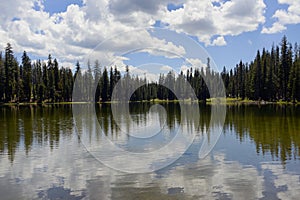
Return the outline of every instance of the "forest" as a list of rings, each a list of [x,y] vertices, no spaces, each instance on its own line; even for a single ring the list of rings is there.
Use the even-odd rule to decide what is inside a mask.
[[[58,102],[85,101],[107,102],[111,100],[114,88],[119,80],[130,80],[131,85],[127,85],[127,87],[134,87],[134,84],[143,86],[137,89],[129,99],[135,101],[159,99],[162,100],[173,100],[185,97],[185,90],[184,83],[188,82],[192,87],[198,100],[204,102],[211,97],[206,84],[213,84],[213,80],[222,79],[226,90],[226,96],[232,98],[247,99],[257,101],[266,101],[270,102],[285,101],[294,103],[300,101],[300,47],[297,43],[293,45],[289,43],[285,35],[278,46],[273,45],[270,50],[263,49],[262,51],[258,50],[255,59],[249,63],[245,63],[241,60],[235,67],[229,70],[225,67],[221,73],[213,71],[210,67],[210,58],[207,59],[207,65],[206,69],[196,67],[188,69],[186,73],[181,72],[178,76],[172,71],[166,74],[160,74],[159,80],[155,82],[151,82],[146,79],[131,74],[128,65],[124,74],[119,71],[117,66],[100,66],[100,62],[97,59],[92,65],[89,61],[83,71],[78,60],[74,72],[70,69],[59,65],[58,61],[49,54],[47,62],[39,60],[32,62],[25,50],[23,53],[20,64],[14,54],[12,46],[8,43],[5,49],[4,54],[0,53],[0,103],[9,103],[34,102],[38,103],[47,102],[51,103]],[[79,87],[81,94],[81,99],[72,99],[72,92],[74,87]],[[171,88],[180,88],[180,96],[176,96],[173,91],[161,85],[167,85]],[[204,77],[208,77],[212,82],[206,83]],[[89,98],[93,92],[96,98]],[[74,79],[78,84],[74,86]],[[127,90],[121,90],[125,94]]]

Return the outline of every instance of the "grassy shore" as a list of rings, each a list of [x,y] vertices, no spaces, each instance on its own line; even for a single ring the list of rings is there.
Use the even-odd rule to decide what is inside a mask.
[[[223,98],[218,99],[212,98],[207,100],[207,104],[216,104],[221,103],[228,105],[264,105],[268,104],[279,105],[300,105],[300,102],[294,102],[296,103],[285,101],[279,100],[281,101],[256,101],[247,99],[235,98],[231,98],[221,99]]]
[[[300,102],[294,102],[296,103],[285,101],[278,101],[274,102],[262,101],[255,101],[247,99],[233,98],[209,98],[211,99],[207,99],[206,104],[211,105],[221,104],[232,105],[264,105],[268,104],[279,105],[300,105]],[[11,103],[0,103],[0,105],[10,106],[14,106],[18,105],[22,106],[23,105],[63,105],[84,104],[90,104],[93,102],[23,102],[19,103],[13,102],[9,102]],[[188,99],[182,100],[168,100],[154,99],[150,99],[152,100],[134,101],[130,101],[130,103],[178,103],[182,102],[187,103],[206,103],[202,101]],[[117,101],[109,101],[105,102],[98,102],[98,104],[105,104],[120,103]]]

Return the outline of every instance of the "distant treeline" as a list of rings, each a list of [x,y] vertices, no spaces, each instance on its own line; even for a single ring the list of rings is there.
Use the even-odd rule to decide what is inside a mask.
[[[210,96],[207,85],[218,83],[216,80],[223,80],[227,97],[255,100],[276,101],[282,100],[295,102],[300,100],[300,48],[296,43],[293,47],[287,40],[286,36],[284,36],[279,46],[273,46],[270,52],[264,48],[262,52],[258,51],[255,60],[249,63],[240,62],[236,67],[228,71],[225,67],[221,73],[211,70],[209,57],[206,69],[196,67],[190,69],[185,73],[182,72],[176,77],[173,71],[166,74],[160,74],[158,82],[151,82],[144,78],[140,78],[130,74],[128,66],[126,68],[126,72],[122,75],[117,67],[106,67],[100,66],[100,62],[97,59],[92,65],[89,61],[83,71],[78,61],[76,67],[74,74],[70,68],[65,68],[59,65],[56,59],[52,59],[51,55],[48,56],[48,61],[44,62],[39,60],[32,62],[26,52],[23,53],[20,65],[14,55],[11,45],[7,44],[4,55],[0,54],[0,102],[57,102],[84,101],[99,101],[103,102],[110,101],[116,84],[121,80],[122,86],[118,92],[121,97],[126,95],[130,87],[135,88],[139,85],[144,85],[135,91],[129,99],[133,101],[149,100],[153,99],[172,100],[189,97],[185,83],[189,83],[192,87],[198,100],[205,102]],[[75,88],[80,90],[80,94],[76,99],[72,99],[72,94],[75,78],[76,82]],[[172,91],[176,91],[176,96]],[[209,80],[207,83],[203,80]],[[94,98],[90,98],[94,94]]]

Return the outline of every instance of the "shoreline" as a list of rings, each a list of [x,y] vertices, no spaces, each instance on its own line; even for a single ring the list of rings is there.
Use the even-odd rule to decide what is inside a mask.
[[[189,99],[183,100],[166,100],[154,99],[150,100],[134,101],[126,102],[129,103],[178,103],[182,102],[187,103],[199,103],[205,105],[214,105],[218,104],[230,106],[231,105],[259,105],[257,106],[264,105],[293,105],[295,106],[300,105],[300,102],[296,102],[280,101],[276,101],[272,102],[268,101],[257,101],[245,99],[244,100],[236,98],[226,98],[226,100],[222,99],[218,99],[212,98],[214,99],[209,99],[205,102],[198,100],[193,100]],[[0,106],[19,106],[38,105],[42,106],[45,105],[63,105],[84,104],[92,104],[94,103],[92,102],[25,102],[15,103],[9,102],[11,103],[0,103]],[[93,104],[108,104],[119,103],[121,103],[116,101],[112,102],[110,101],[106,101],[108,102],[97,102]]]

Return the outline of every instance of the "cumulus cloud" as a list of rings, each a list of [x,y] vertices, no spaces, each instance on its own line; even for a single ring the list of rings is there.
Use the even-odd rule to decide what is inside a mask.
[[[278,3],[281,4],[287,4],[288,6],[287,10],[280,9],[276,11],[272,17],[273,18],[276,20],[271,27],[265,27],[262,29],[262,33],[269,34],[277,33],[286,30],[286,26],[288,25],[295,24],[299,24],[300,22],[300,3],[299,1],[287,0],[278,0]]]
[[[265,171],[270,171],[274,177],[274,185],[279,192],[277,193],[278,198],[283,199],[296,199],[299,197],[300,193],[300,188],[299,179],[300,179],[299,175],[287,172],[284,168],[280,163],[263,163],[261,168]],[[280,188],[287,188],[287,191],[280,191]]]
[[[116,15],[120,13],[124,14],[139,11],[145,12],[151,14],[155,14],[161,5],[162,3],[166,3],[166,1],[160,1],[160,3],[158,3],[154,0],[143,1],[137,0],[111,0],[109,7],[112,12],[112,13]]]
[[[159,183],[162,190],[168,191],[169,188],[180,188],[184,189],[184,193],[195,198],[193,199],[220,199],[222,194],[227,196],[231,199],[257,199],[262,198],[263,185],[264,181],[263,178],[255,168],[251,166],[245,168],[238,162],[225,162],[225,155],[218,153],[214,155],[212,160],[208,157],[198,162],[196,170],[192,172],[184,167],[177,167],[176,170],[171,170],[168,174],[168,176],[163,178]],[[217,162],[219,164],[213,164],[213,162]],[[239,183],[243,182],[243,184]]]
[[[20,0],[16,0],[11,2],[1,1],[0,3],[1,11],[0,20],[1,18],[1,23],[2,25],[4,21],[6,24],[8,20],[9,21],[13,19],[15,17],[19,18],[18,17],[22,16],[25,10],[28,9],[30,10],[34,5],[34,3],[37,1],[33,0],[23,0],[25,1]]]
[[[204,63],[201,59],[195,58],[188,58],[190,59],[186,59],[186,61],[180,68],[180,72],[183,72],[183,74],[187,74],[188,69],[190,71],[194,69],[198,69],[199,70],[203,69],[205,73],[207,65],[207,64]]]
[[[201,60],[197,58],[189,58],[191,59],[187,59],[187,62],[192,65],[193,68],[203,68],[207,67],[207,64],[206,64]]]
[[[169,72],[170,71],[173,69],[172,67],[165,65],[161,67],[160,70]]]
[[[151,0],[144,1],[136,0],[111,0],[109,3],[109,10],[113,15],[116,19],[124,23],[128,23],[142,26],[143,27],[149,25],[153,25],[155,22],[155,20],[159,20],[161,11],[162,12],[166,10],[167,5],[171,3],[176,5],[177,4],[182,3],[182,0],[159,0],[161,1]]]
[[[212,45],[217,46],[223,46],[227,44],[223,36],[219,36],[219,37],[214,40],[213,39]]]
[[[134,23],[128,24],[118,21],[116,16],[109,12],[109,1],[105,0],[100,1],[92,0],[87,0],[83,1],[83,6],[72,4],[68,6],[65,12],[57,13],[51,15],[42,9],[38,10],[34,9],[34,5],[38,2],[33,0],[29,0],[23,1],[17,0],[14,7],[4,6],[3,12],[0,16],[3,22],[0,26],[1,43],[12,42],[15,51],[20,52],[24,50],[38,56],[46,56],[50,53],[67,63],[74,62],[77,60],[83,61],[84,57],[90,53],[98,44],[114,36],[116,36],[98,50],[102,50],[100,59],[106,64],[110,61],[115,52],[121,52],[130,49],[140,49],[144,48],[144,52],[152,53],[155,51],[145,48],[149,47],[175,53],[182,55],[186,52],[183,47],[177,46],[170,42],[153,37],[148,31],[133,31],[138,27]],[[142,19],[140,25],[145,23],[146,19]],[[135,16],[132,20],[140,18]]]
[[[219,5],[212,4],[212,1],[197,1],[189,0],[183,4],[183,8],[172,11],[167,11],[163,14],[162,21],[170,25],[168,26],[176,31],[185,32],[189,34],[197,36],[199,40],[203,42],[207,45],[223,45],[227,42],[221,37],[215,41],[211,41],[212,36],[217,35],[230,35],[234,36],[242,33],[256,30],[260,24],[264,24],[265,20],[264,14],[266,5],[264,4],[263,0],[251,0],[241,1],[237,0],[223,1],[219,1]]]
[[[183,55],[186,53],[184,48],[162,39],[158,39],[146,31],[139,31],[135,32],[136,28],[152,26],[156,21],[160,21],[169,28],[179,32],[185,32],[190,35],[194,35],[207,45],[216,45],[221,46],[226,44],[224,36],[229,35],[237,35],[244,32],[256,30],[259,24],[263,23],[265,19],[263,15],[265,7],[263,0],[248,0],[244,1],[234,0],[227,1],[219,0],[219,5],[215,5],[210,1],[188,0],[184,2],[181,0],[168,0],[156,1],[152,0],[145,2],[134,0],[126,0],[122,1],[118,0],[84,0],[81,6],[73,4],[69,5],[64,12],[51,14],[44,10],[43,1],[39,0],[16,0],[11,3],[1,2],[0,5],[2,9],[0,16],[1,21],[0,28],[0,42],[2,47],[8,42],[12,43],[15,51],[18,52],[26,51],[37,56],[47,57],[48,53],[66,63],[75,63],[76,60],[83,61],[86,56],[101,42],[105,43],[102,47],[98,49],[103,63],[108,62],[110,57],[129,49],[139,49],[152,55],[161,55],[171,58],[177,55]],[[170,11],[166,8],[169,4],[182,5],[181,8]],[[108,44],[104,41],[114,36],[114,38]],[[213,40],[214,36],[219,36]]]

